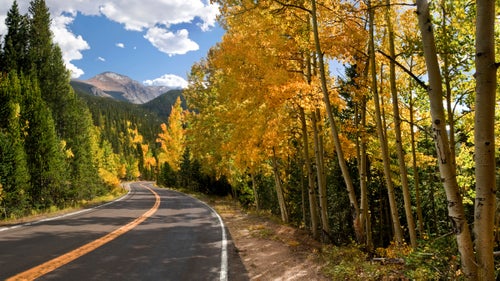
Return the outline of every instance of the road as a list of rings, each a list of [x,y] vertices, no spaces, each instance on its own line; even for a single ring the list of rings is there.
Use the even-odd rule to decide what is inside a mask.
[[[0,228],[0,280],[8,279],[15,280],[203,280],[227,280],[227,248],[226,233],[221,219],[211,208],[196,199],[171,190],[156,188],[149,182],[130,183],[130,193],[120,200],[103,206],[62,217],[9,228]]]

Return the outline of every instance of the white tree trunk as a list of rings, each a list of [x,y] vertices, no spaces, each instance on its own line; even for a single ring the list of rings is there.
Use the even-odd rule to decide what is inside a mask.
[[[465,215],[462,198],[458,185],[454,165],[454,159],[451,159],[451,155],[449,144],[449,139],[447,135],[443,101],[442,79],[438,62],[435,42],[432,23],[427,0],[416,0],[419,26],[422,38],[423,48],[427,68],[429,83],[428,92],[430,101],[433,136],[436,148],[441,180],[443,182],[448,204],[448,215],[452,223],[458,246],[461,257],[462,269],[466,277],[471,280],[475,280],[477,275],[477,267],[469,227]]]
[[[322,230],[327,233],[330,233],[327,206],[326,181],[324,169],[323,145],[323,141],[320,135],[320,129],[318,123],[318,110],[316,113],[312,112],[312,121],[315,151],[316,167],[318,187],[319,202],[320,210],[320,215],[322,226]]]
[[[284,223],[288,223],[289,219],[288,212],[285,199],[283,187],[280,176],[279,172],[278,163],[275,150],[273,147],[273,155],[272,159],[273,165],[273,169],[275,180],[275,185],[277,196],[279,206],[282,220]]]
[[[302,134],[304,149],[304,159],[308,177],[308,194],[310,215],[312,235],[314,239],[319,239],[318,228],[318,221],[317,206],[315,188],[315,184],[309,151],[309,144],[308,137],[307,126],[304,109],[300,106],[300,117],[302,125]]]
[[[390,0],[386,0],[386,18],[389,34],[389,44],[391,60],[390,61],[390,86],[392,98],[394,121],[394,128],[396,139],[396,144],[399,167],[404,200],[404,205],[411,246],[416,249],[417,245],[417,240],[416,229],[412,210],[411,197],[409,189],[407,168],[405,163],[401,132],[401,121],[399,109],[398,90],[397,92],[395,62],[396,54],[395,56],[394,32],[392,27],[391,14],[391,4]]]
[[[371,92],[373,93],[375,108],[375,116],[380,147],[380,151],[383,162],[384,176],[386,183],[390,208],[390,212],[394,231],[394,239],[398,244],[402,244],[403,240],[402,232],[399,217],[394,191],[394,187],[391,176],[389,157],[387,139],[384,130],[385,125],[382,122],[382,116],[379,96],[377,86],[377,79],[374,42],[374,12],[371,6],[371,1],[367,1],[367,4],[369,12],[369,31],[370,35],[369,44],[369,50],[371,74]]]
[[[495,0],[477,0],[476,35],[476,75],[475,126],[474,134],[475,140],[475,165],[476,189],[474,231],[478,270],[478,280],[494,280],[495,274],[493,251],[494,243],[494,225],[496,204],[495,159],[495,140],[494,129],[497,81],[496,76],[494,32],[495,14]]]
[[[319,38],[317,15],[316,0],[311,0],[311,18],[313,30],[314,40],[320,73],[321,87],[326,110],[335,147],[340,168],[346,185],[353,214],[353,225],[357,237],[361,236],[359,217],[360,212],[353,183],[345,159],[338,132],[337,121],[332,111],[327,84],[326,74],[323,55]]]

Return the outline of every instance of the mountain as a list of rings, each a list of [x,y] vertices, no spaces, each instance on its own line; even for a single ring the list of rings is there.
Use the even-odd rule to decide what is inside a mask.
[[[141,83],[130,78],[130,77],[112,72],[105,72],[86,80],[72,80],[71,84],[75,90],[77,89],[80,91],[96,96],[112,98],[116,100],[127,101],[136,104],[143,104],[156,98],[172,89],[172,88],[164,86],[146,86]]]

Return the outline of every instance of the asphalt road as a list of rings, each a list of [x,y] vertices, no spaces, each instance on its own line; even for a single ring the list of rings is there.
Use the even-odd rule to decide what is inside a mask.
[[[130,193],[120,200],[100,207],[63,217],[9,228],[0,228],[0,279],[23,280],[35,279],[40,280],[227,280],[227,249],[226,232],[220,218],[210,207],[195,199],[180,193],[165,189],[154,188],[151,182],[130,183]]]

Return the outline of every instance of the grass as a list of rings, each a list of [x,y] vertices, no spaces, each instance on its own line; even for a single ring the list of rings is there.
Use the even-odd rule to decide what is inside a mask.
[[[323,247],[321,257],[325,264],[323,270],[324,273],[333,280],[350,280],[355,281],[360,280],[408,280],[404,275],[404,265],[389,264],[383,265],[380,263],[371,261],[368,254],[355,245],[343,246],[337,246],[329,245]]]
[[[40,210],[31,210],[30,215],[21,217],[13,217],[2,220],[0,220],[0,226],[6,226],[24,223],[28,222],[56,216],[77,211],[82,209],[89,208],[103,204],[114,200],[126,194],[128,192],[122,188],[114,188],[111,192],[105,195],[93,198],[92,200],[81,200],[74,202],[71,206],[67,206],[63,208],[53,205],[46,209]]]

